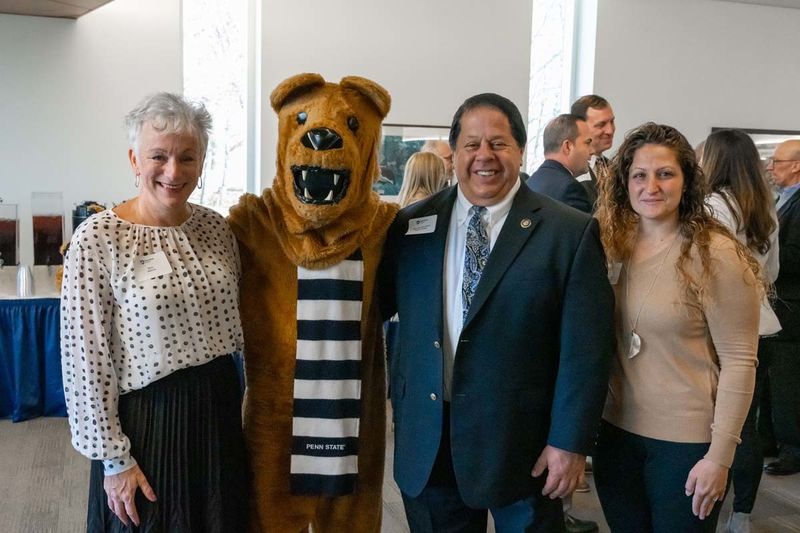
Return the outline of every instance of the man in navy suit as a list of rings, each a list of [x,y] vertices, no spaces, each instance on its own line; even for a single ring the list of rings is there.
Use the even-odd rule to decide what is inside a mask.
[[[411,532],[484,532],[490,510],[498,532],[536,531],[561,533],[564,525],[560,498],[572,493],[583,471],[586,454],[592,445],[606,393],[613,334],[614,304],[596,220],[528,189],[518,177],[526,140],[524,124],[516,106],[504,97],[489,93],[468,98],[454,115],[450,135],[458,184],[401,211],[390,229],[378,278],[384,316],[400,313],[400,348],[390,364],[391,395],[395,426],[394,476],[401,491]]]
[[[593,154],[591,132],[585,119],[571,114],[562,114],[550,121],[544,129],[543,140],[545,160],[527,181],[527,185],[534,191],[548,196],[586,213],[591,213],[592,207],[586,189],[574,178],[587,172],[589,167],[589,160]]]
[[[800,140],[787,140],[777,146],[772,157],[768,159],[767,169],[781,192],[776,206],[779,222],[779,275],[775,282],[776,298],[773,305],[782,329],[776,336],[762,339],[763,349],[759,350],[760,364],[767,368],[774,433],[780,448],[779,459],[764,466],[765,473],[776,475],[788,475],[800,472],[800,406],[797,400],[797,392],[800,388]]]
[[[576,177],[589,171],[589,160],[594,152],[592,133],[585,118],[571,114],[562,114],[550,121],[546,126],[543,133],[543,144],[545,160],[526,182],[531,189],[586,213],[592,213],[594,202],[590,198],[584,183],[577,182]],[[568,497],[564,499],[565,527],[567,533],[592,533],[598,530],[596,522],[580,519],[570,512],[572,507],[572,498]],[[585,491],[590,489],[584,480],[582,484]]]

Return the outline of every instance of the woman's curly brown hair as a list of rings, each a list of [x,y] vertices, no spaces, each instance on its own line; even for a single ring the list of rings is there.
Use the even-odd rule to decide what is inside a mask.
[[[708,193],[707,184],[693,148],[679,131],[670,126],[648,122],[629,132],[606,171],[599,179],[600,198],[597,215],[601,228],[601,239],[610,261],[621,262],[627,259],[633,251],[638,230],[639,215],[632,208],[628,194],[628,176],[636,151],[643,146],[649,144],[667,147],[674,153],[683,173],[684,187],[679,206],[679,231],[683,239],[680,255],[676,267],[681,276],[687,292],[701,295],[711,272],[710,242],[713,233],[722,234],[734,242],[737,253],[749,267],[756,279],[760,279],[760,267],[745,247],[721,224],[709,214],[705,206],[705,199]],[[702,267],[701,279],[697,279],[690,273],[688,264],[693,246],[698,251]]]

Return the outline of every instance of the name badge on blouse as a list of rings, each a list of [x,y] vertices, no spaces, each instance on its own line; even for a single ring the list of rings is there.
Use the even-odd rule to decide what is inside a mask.
[[[436,225],[437,215],[423,217],[410,219],[408,223],[408,230],[406,235],[429,234],[434,232]]]
[[[134,279],[139,282],[151,279],[163,275],[172,273],[172,268],[164,252],[159,252],[135,259],[134,266]]]

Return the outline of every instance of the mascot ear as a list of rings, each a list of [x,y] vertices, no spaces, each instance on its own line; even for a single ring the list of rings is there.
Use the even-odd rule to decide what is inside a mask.
[[[314,73],[304,73],[290,77],[279,84],[272,92],[270,96],[271,107],[277,113],[290,98],[310,89],[325,85],[325,81],[321,75]]]
[[[389,111],[391,106],[391,98],[388,92],[380,85],[368,79],[356,76],[346,76],[340,81],[340,85],[345,88],[356,90],[371,101],[379,112],[381,119],[385,118]]]

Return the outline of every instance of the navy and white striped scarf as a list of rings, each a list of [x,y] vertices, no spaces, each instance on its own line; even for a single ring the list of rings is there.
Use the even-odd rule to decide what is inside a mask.
[[[297,349],[294,388],[293,436],[290,475],[292,494],[339,496],[354,492],[358,471],[358,443],[361,391],[360,370],[362,353],[361,332],[361,312],[363,300],[363,259],[358,250],[346,260],[325,270],[309,270],[298,266],[297,329]]]

